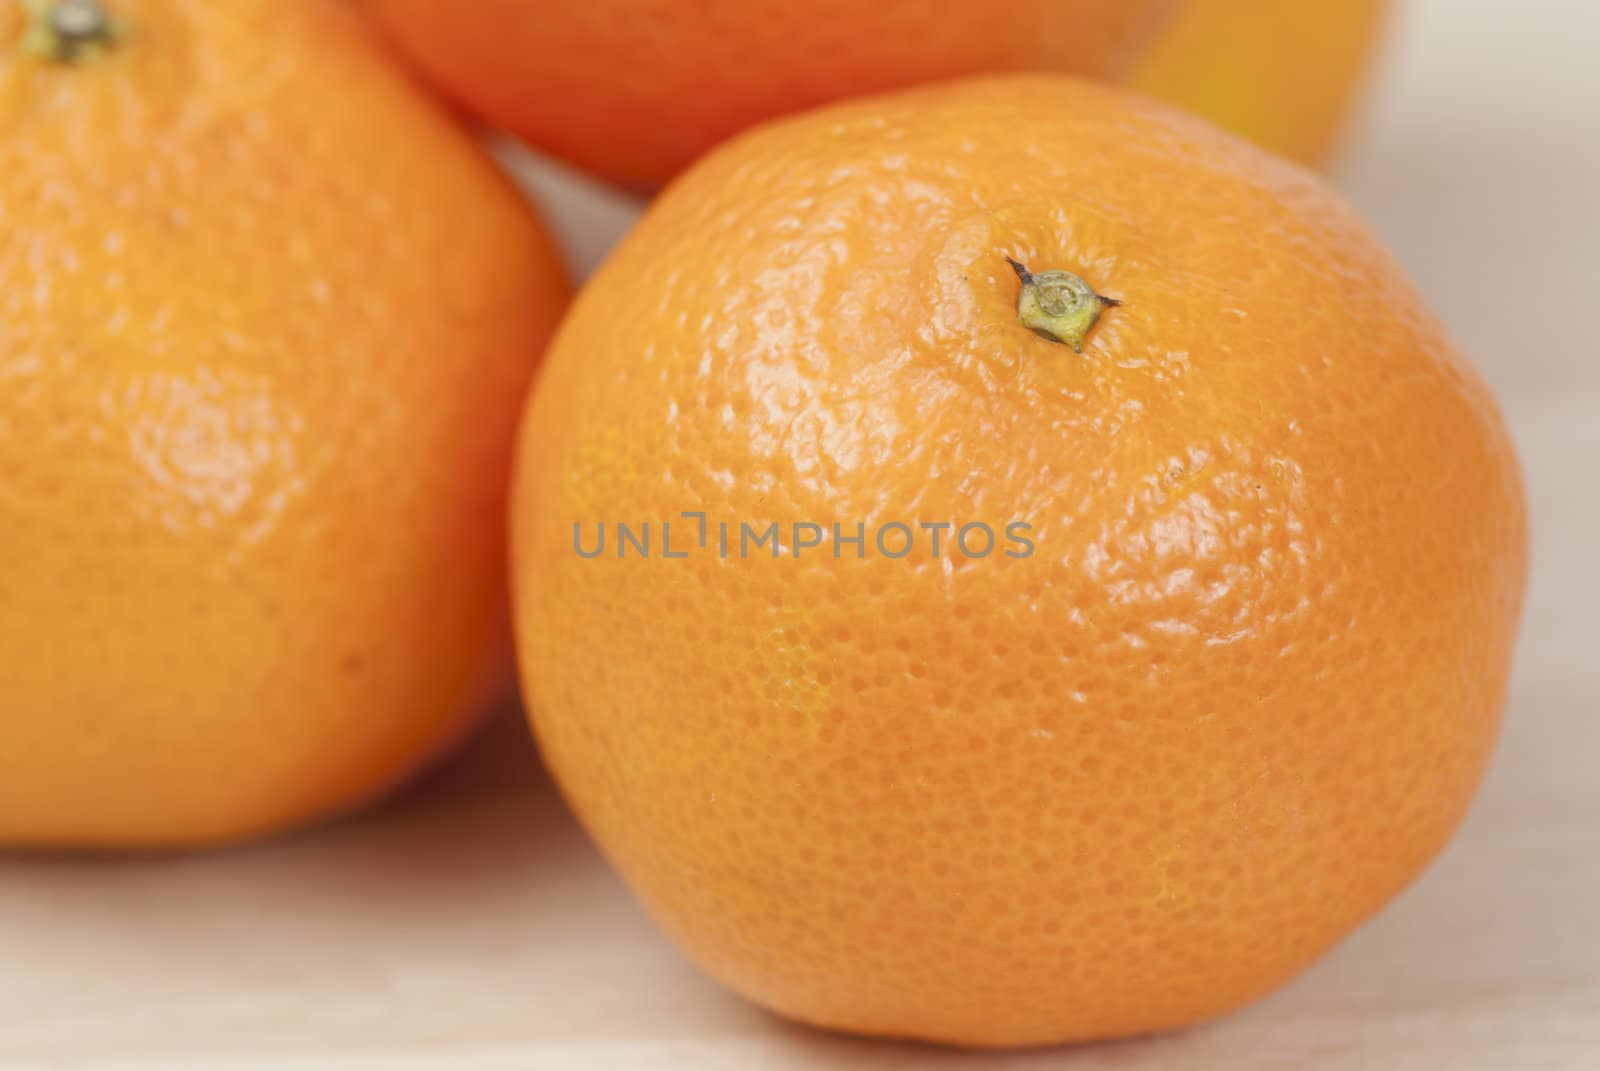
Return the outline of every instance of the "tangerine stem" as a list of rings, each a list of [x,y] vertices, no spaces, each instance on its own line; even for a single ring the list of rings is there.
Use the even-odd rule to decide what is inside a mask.
[[[1017,305],[1019,322],[1047,340],[1071,346],[1076,353],[1082,353],[1084,341],[1105,309],[1120,306],[1121,301],[1098,294],[1080,277],[1068,271],[1056,270],[1034,273],[1021,263],[1007,256],[1007,260],[1022,283]]]
[[[100,0],[26,0],[29,21],[23,39],[24,47],[30,52],[56,61],[71,62],[88,53],[111,48],[121,37],[123,30],[122,23],[111,14]]]

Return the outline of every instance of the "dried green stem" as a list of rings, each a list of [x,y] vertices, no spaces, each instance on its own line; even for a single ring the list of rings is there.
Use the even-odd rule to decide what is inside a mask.
[[[28,20],[22,41],[25,48],[34,54],[60,62],[74,62],[86,56],[113,48],[122,35],[123,27],[100,0],[26,0]]]
[[[1022,284],[1017,306],[1019,322],[1047,340],[1071,346],[1075,352],[1082,353],[1084,342],[1105,309],[1120,306],[1122,301],[1097,294],[1080,276],[1057,269],[1033,274],[1023,263],[1006,257]]]

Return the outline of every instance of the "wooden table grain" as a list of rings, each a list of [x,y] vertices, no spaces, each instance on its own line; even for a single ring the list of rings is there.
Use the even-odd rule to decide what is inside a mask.
[[[1534,578],[1501,748],[1483,792],[1458,840],[1418,884],[1321,962],[1277,994],[1225,1021],[1171,1037],[1065,1050],[989,1056],[836,1038],[785,1024],[718,990],[676,955],[597,857],[540,772],[528,736],[509,713],[460,758],[383,807],[291,838],[211,856],[128,860],[0,859],[0,1068],[100,1068],[117,1071],[612,1069],[1114,1069],[1227,1068],[1231,1071],[1592,1071],[1600,1067],[1600,405],[1600,79],[1600,11],[1569,1],[1416,0],[1398,23],[1369,118],[1340,179],[1501,394],[1525,463],[1534,515]],[[629,221],[632,206],[539,169],[530,182],[557,210],[573,262],[588,269]]]

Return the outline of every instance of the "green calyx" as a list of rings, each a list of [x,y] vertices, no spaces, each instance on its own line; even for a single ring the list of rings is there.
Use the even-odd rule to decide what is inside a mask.
[[[1083,353],[1083,343],[1105,309],[1120,306],[1122,301],[1097,294],[1082,278],[1070,272],[1057,270],[1034,273],[1018,261],[1006,257],[1022,284],[1017,303],[1018,322],[1047,340],[1069,346],[1077,353]]]
[[[113,48],[123,33],[123,25],[106,8],[100,0],[24,0],[28,18],[22,41],[23,47],[31,53],[53,61],[72,62]]]

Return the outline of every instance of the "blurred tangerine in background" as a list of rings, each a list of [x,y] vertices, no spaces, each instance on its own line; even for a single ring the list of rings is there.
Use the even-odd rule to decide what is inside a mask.
[[[1131,88],[1185,108],[1282,155],[1313,166],[1327,166],[1338,147],[1379,42],[1389,3],[1385,0],[1178,0],[1175,12],[1136,61],[1125,82]]]
[[[432,0],[363,0],[422,73],[475,115],[615,184],[641,191],[655,190],[711,146],[757,122],[864,93],[986,72],[1035,69],[1118,80],[1189,109],[1280,153],[1313,165],[1324,162],[1341,129],[1375,42],[1384,0],[957,0],[933,5],[917,0],[720,0],[688,5],[669,0],[480,0],[462,5]]]

